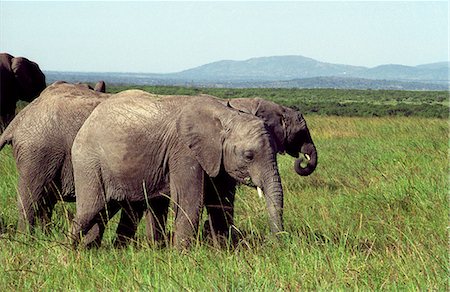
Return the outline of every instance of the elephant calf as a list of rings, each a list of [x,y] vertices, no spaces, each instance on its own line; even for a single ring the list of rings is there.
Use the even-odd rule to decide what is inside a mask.
[[[74,192],[71,153],[72,143],[79,129],[86,119],[97,105],[108,98],[110,95],[89,89],[86,85],[77,85],[60,82],[56,82],[45,89],[40,96],[24,108],[9,125],[0,137],[0,151],[6,143],[11,143],[19,175],[18,188],[19,198],[18,203],[19,211],[19,230],[25,231],[27,223],[34,228],[37,218],[41,220],[44,225],[50,220],[53,208],[58,200],[75,201]]]
[[[173,240],[175,247],[188,247],[198,229],[200,214],[205,201],[205,182],[209,177],[214,178],[225,175],[240,183],[253,184],[261,188],[265,195],[272,233],[283,231],[283,192],[277,166],[273,142],[262,120],[252,115],[240,112],[225,106],[213,98],[205,96],[188,97],[184,96],[165,97],[159,101],[147,98],[138,91],[131,91],[114,96],[98,105],[80,129],[73,143],[72,154],[75,181],[77,213],[73,225],[72,235],[75,245],[79,244],[81,235],[85,235],[90,229],[111,217],[122,207],[128,207],[136,216],[133,233],[146,207],[146,201],[155,197],[170,184],[170,196],[175,208],[175,229]],[[152,210],[156,213],[167,213],[166,206]]]

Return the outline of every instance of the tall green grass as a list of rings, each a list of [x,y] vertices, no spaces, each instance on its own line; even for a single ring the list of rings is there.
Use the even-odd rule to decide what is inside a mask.
[[[299,177],[292,171],[293,159],[287,156],[279,156],[279,163],[285,194],[285,226],[287,233],[281,240],[275,240],[269,231],[264,201],[258,198],[255,191],[247,187],[240,187],[237,195],[235,223],[242,237],[237,247],[218,249],[201,240],[188,252],[182,253],[173,249],[152,247],[145,239],[143,226],[140,226],[136,244],[124,249],[114,249],[111,244],[117,220],[108,227],[103,246],[96,250],[71,250],[65,237],[68,227],[63,208],[73,209],[74,205],[60,204],[54,218],[55,225],[51,234],[47,235],[37,232],[34,236],[15,233],[17,214],[15,193],[17,178],[14,162],[9,148],[0,152],[0,210],[2,234],[0,238],[0,288],[19,290],[181,290],[258,290],[349,289],[376,290],[382,289],[448,290],[448,188],[448,124],[446,120],[410,118],[352,118],[307,116],[308,124],[319,152],[319,167],[310,177]]]

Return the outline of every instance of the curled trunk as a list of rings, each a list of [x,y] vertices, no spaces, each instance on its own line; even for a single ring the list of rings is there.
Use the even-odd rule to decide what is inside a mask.
[[[309,144],[304,144],[301,149],[301,157],[295,161],[294,166],[294,168],[297,173],[298,174],[302,176],[307,176],[311,174],[315,169],[317,165],[317,152],[315,146],[311,143],[307,143]]]

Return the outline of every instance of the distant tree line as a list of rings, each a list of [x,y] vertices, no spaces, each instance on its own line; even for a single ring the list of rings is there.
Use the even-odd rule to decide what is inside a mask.
[[[412,116],[432,118],[441,118],[445,119],[449,117],[449,91],[414,91],[392,90],[361,90],[339,89],[320,89],[246,88],[241,89],[219,88],[180,87],[174,86],[109,86],[109,92],[118,92],[126,89],[137,88],[156,94],[167,95],[185,95],[208,94],[223,98],[243,98],[260,97],[299,110],[305,114],[370,117],[395,116]]]

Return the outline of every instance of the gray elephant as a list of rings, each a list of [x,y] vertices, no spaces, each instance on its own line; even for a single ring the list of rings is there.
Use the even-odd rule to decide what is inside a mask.
[[[89,85],[89,84],[82,83],[80,82],[74,84],[78,86],[80,87],[83,87],[87,89],[93,90],[99,92],[105,93],[106,91],[106,86],[104,81],[99,81],[95,84],[94,88]]]
[[[16,102],[19,100],[30,102],[40,94],[46,88],[45,76],[36,63],[22,57],[14,57],[6,53],[1,53],[0,56],[0,133],[11,121],[14,118],[16,109]]]
[[[316,169],[318,155],[305,120],[301,113],[290,108],[279,105],[273,102],[258,98],[238,98],[228,100],[216,99],[221,103],[237,110],[251,114],[262,119],[266,125],[271,137],[274,142],[274,151],[281,154],[287,153],[292,156],[297,158],[294,164],[294,168],[297,173],[302,176],[306,176],[312,173]],[[230,228],[233,224],[235,190],[238,182],[234,179],[224,172],[220,172],[218,176],[205,181],[205,205],[208,211],[208,219],[205,223],[204,229],[206,236],[211,236],[215,243],[220,243],[229,238],[229,234]],[[160,241],[164,238],[165,224],[167,214],[158,213],[152,210],[148,210],[146,215],[147,231],[147,237],[155,241]],[[161,206],[157,210],[163,210],[162,206],[168,206],[169,202],[166,198],[160,196],[158,204]],[[131,219],[123,218],[122,222],[130,222]],[[122,217],[128,214],[123,212]],[[120,239],[125,242],[125,239]]]
[[[263,120],[267,128],[274,143],[274,148],[275,152],[282,154],[286,153],[296,158],[294,165],[295,172],[303,177],[311,174],[316,169],[318,158],[317,152],[305,120],[302,114],[297,111],[260,98],[237,98],[234,99],[220,101],[237,110],[251,114]],[[205,222],[206,235],[210,232],[215,242],[219,241],[219,243],[229,237],[230,228],[233,223],[234,201],[236,181],[225,174],[221,174],[207,183],[207,191],[205,204],[208,211],[209,220]],[[160,239],[160,234],[154,235],[149,235]],[[149,221],[148,225],[153,225],[156,223]],[[150,221],[153,217],[148,217]]]
[[[6,143],[12,145],[19,176],[18,184],[19,230],[24,231],[29,223],[31,227],[35,226],[36,220],[40,220],[44,226],[48,223],[51,217],[53,208],[58,200],[74,201],[74,190],[71,157],[71,147],[76,134],[83,123],[97,105],[110,95],[91,90],[85,85],[76,85],[63,82],[56,82],[44,90],[39,97],[25,107],[12,121],[0,137],[0,151]]]
[[[254,116],[234,110],[207,96],[186,97],[181,96],[167,97],[158,101],[141,96],[137,90],[128,94],[124,92],[101,103],[92,113],[81,128],[75,139],[72,150],[76,195],[77,214],[74,220],[72,234],[74,245],[78,245],[82,237],[98,222],[103,224],[122,207],[131,211],[139,219],[147,206],[146,201],[155,197],[170,184],[170,196],[174,203],[175,211],[173,243],[177,247],[188,247],[198,229],[200,214],[205,201],[205,182],[212,178],[225,174],[239,183],[254,184],[264,191],[268,209],[271,231],[275,233],[283,231],[283,193],[274,150],[274,143],[262,120]],[[133,227],[135,231],[138,220],[133,220]],[[153,208],[154,211],[162,213],[167,211]]]

